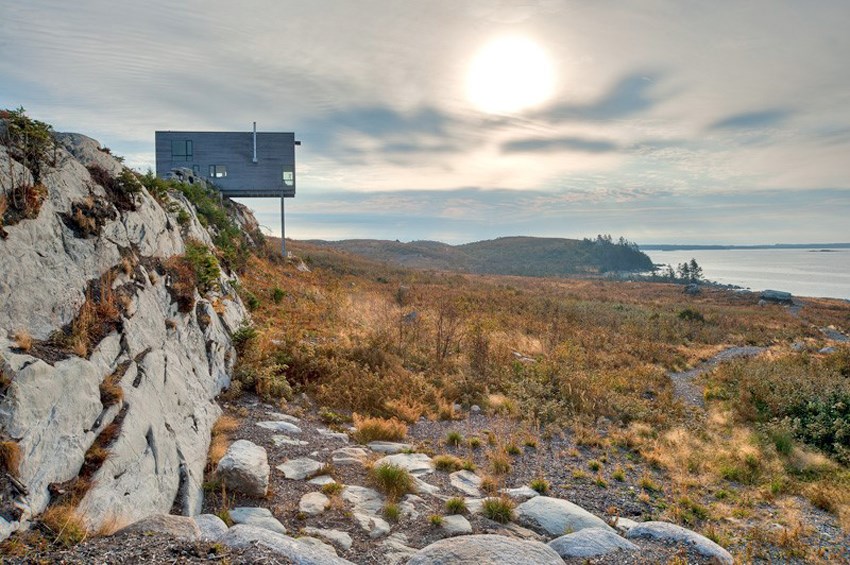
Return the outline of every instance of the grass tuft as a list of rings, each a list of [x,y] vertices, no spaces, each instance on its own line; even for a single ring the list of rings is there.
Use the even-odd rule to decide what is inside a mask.
[[[496,522],[504,524],[509,522],[513,519],[515,504],[512,500],[506,497],[492,497],[484,500],[482,510],[485,517]]]
[[[373,441],[399,441],[405,439],[407,432],[407,426],[402,422],[396,419],[386,419],[375,417],[365,417],[355,413],[353,419],[356,430],[353,434],[354,439],[363,445]]]
[[[405,469],[397,465],[389,463],[384,463],[374,467],[369,472],[369,478],[371,483],[379,490],[385,494],[392,501],[398,500],[403,495],[414,492],[414,481],[412,475]]]

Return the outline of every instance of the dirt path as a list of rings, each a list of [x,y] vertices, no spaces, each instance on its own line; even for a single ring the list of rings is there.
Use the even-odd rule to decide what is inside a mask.
[[[738,358],[753,357],[763,352],[766,348],[754,346],[745,346],[741,347],[735,346],[724,350],[693,368],[682,372],[672,372],[668,374],[674,385],[675,393],[678,398],[682,399],[685,403],[693,406],[704,407],[704,397],[702,387],[693,382],[699,375],[712,369],[720,363]]]

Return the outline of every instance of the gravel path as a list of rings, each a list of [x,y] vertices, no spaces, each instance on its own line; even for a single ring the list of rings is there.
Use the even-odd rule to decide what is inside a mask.
[[[689,370],[681,372],[672,372],[667,374],[673,382],[675,395],[689,405],[704,408],[704,397],[702,388],[694,382],[698,376],[712,369],[723,362],[738,358],[754,357],[765,351],[765,347],[749,346],[731,347],[722,351],[706,361]]]

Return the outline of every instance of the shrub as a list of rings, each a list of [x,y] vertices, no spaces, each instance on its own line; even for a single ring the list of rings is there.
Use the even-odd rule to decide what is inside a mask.
[[[678,318],[683,320],[690,321],[705,322],[704,316],[699,312],[690,308],[686,308],[678,313]]]
[[[232,341],[234,346],[241,354],[251,342],[257,338],[257,330],[252,326],[244,323],[232,334]]]
[[[433,458],[433,462],[437,470],[447,472],[451,472],[459,470],[463,467],[463,461],[457,457],[447,454],[439,455]]]
[[[595,472],[600,470],[602,466],[601,462],[597,460],[589,460],[587,464],[590,469]]]
[[[272,298],[275,304],[279,304],[283,299],[286,294],[284,290],[278,287],[274,287],[272,294]]]
[[[509,455],[516,456],[521,455],[522,451],[514,442],[510,443],[506,446],[505,450]]]
[[[411,424],[416,423],[426,410],[426,406],[422,403],[412,399],[397,399],[384,402],[385,408],[392,414],[403,421]]]
[[[254,311],[258,309],[260,305],[260,301],[258,297],[253,293],[248,291],[249,292],[245,292],[245,302],[250,311]]]
[[[477,449],[481,447],[482,443],[481,439],[476,436],[472,436],[474,437],[470,437],[468,441],[469,447],[473,449]]]
[[[353,419],[356,430],[353,434],[354,439],[363,445],[373,441],[396,441],[403,440],[406,436],[407,430],[407,426],[398,420],[394,419],[386,419],[374,417],[364,417],[354,413]]]
[[[218,262],[207,247],[202,243],[194,241],[189,241],[186,245],[185,256],[192,268],[195,274],[196,283],[202,294],[219,289],[219,279],[221,275],[221,271]]]
[[[20,107],[15,110],[0,110],[0,117],[6,124],[6,134],[2,142],[7,148],[11,157],[17,161],[25,164],[33,177],[33,185],[41,183],[42,170],[49,160],[50,155],[55,145],[52,126],[48,124],[28,117],[24,108]]]
[[[445,505],[446,511],[450,514],[462,514],[467,512],[467,507],[464,498],[460,497],[453,497],[446,500]]]
[[[623,468],[618,466],[613,472],[612,474],[612,478],[617,481],[621,482],[625,481],[625,473],[623,469]]]
[[[530,488],[541,494],[546,494],[550,489],[550,485],[548,481],[544,478],[540,477],[531,480],[529,484]]]
[[[448,431],[446,438],[446,445],[455,447],[459,447],[463,442],[463,438],[460,432],[454,431]]]
[[[510,499],[506,497],[492,497],[484,500],[482,507],[482,512],[485,517],[496,522],[504,524],[510,522],[513,518],[513,512],[516,504]]]
[[[372,468],[369,472],[369,477],[370,481],[377,489],[386,494],[390,501],[394,501],[404,495],[414,491],[414,480],[410,473],[405,469],[400,466],[389,463],[383,463]]]

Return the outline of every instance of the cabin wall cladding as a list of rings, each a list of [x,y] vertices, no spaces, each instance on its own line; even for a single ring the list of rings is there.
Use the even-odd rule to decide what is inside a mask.
[[[0,245],[0,440],[16,443],[22,456],[15,478],[0,476],[0,540],[21,528],[53,502],[73,503],[89,526],[118,525],[178,507],[186,514],[196,514],[202,506],[202,481],[211,427],[221,412],[213,398],[228,384],[235,356],[230,336],[248,316],[228,277],[222,274],[219,293],[202,298],[195,290],[196,307],[182,314],[171,297],[163,265],[169,257],[183,253],[188,237],[210,245],[212,240],[185,199],[175,199],[175,205],[190,214],[189,225],[182,225],[143,189],[135,197],[135,210],[115,212],[95,236],[80,237],[61,219],[87,198],[107,201],[105,190],[94,182],[86,166],[96,165],[117,176],[123,166],[91,139],[78,134],[58,134],[57,163],[43,175],[47,196],[37,217],[7,227]],[[83,356],[51,346],[50,336],[74,321],[98,281],[106,281],[121,299],[121,313],[108,332],[90,345]],[[0,145],[0,175],[19,166]]]

